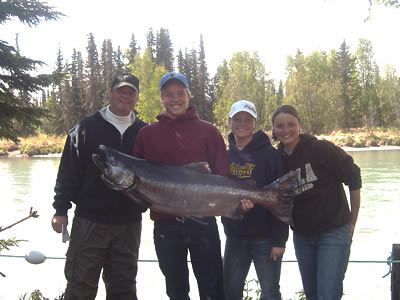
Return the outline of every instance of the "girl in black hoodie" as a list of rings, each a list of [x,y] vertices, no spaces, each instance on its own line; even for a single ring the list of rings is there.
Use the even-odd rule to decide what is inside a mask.
[[[243,291],[246,278],[252,261],[253,261],[261,289],[260,299],[281,299],[280,289],[279,285],[282,256],[285,250],[285,246],[288,236],[288,226],[276,218],[267,210],[260,206],[256,205],[251,210],[247,212],[242,220],[235,220],[222,217],[225,233],[227,237],[224,256],[224,286],[226,299],[234,300],[243,298]],[[284,171],[282,161],[276,149],[272,147],[268,136],[261,130],[255,132],[257,114],[254,104],[246,100],[241,100],[233,104],[229,115],[229,124],[232,132],[228,136],[229,144],[230,176],[239,180],[251,181],[259,187],[265,186],[283,175]]]
[[[350,253],[350,248],[355,225],[357,220],[360,203],[361,176],[359,167],[355,164],[351,156],[341,149],[328,141],[320,140],[310,134],[300,134],[300,118],[296,108],[290,105],[282,105],[276,109],[272,116],[273,136],[280,141],[278,148],[284,160],[287,170],[299,170],[298,185],[294,203],[293,216],[294,224],[292,228],[296,255],[302,279],[304,291],[308,300],[314,300],[319,299],[330,300],[342,299],[343,281]],[[342,183],[346,184],[349,188],[351,210],[348,204]]]

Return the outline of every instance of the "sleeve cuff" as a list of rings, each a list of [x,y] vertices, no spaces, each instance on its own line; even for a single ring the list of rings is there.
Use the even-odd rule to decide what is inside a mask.
[[[67,213],[68,209],[64,209],[58,208],[56,210],[55,216],[67,216]]]

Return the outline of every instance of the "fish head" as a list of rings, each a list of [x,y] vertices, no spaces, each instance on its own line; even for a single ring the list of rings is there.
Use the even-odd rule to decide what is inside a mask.
[[[96,167],[100,170],[102,179],[105,184],[112,189],[117,190],[126,190],[134,187],[136,182],[136,175],[134,169],[129,167],[129,156],[104,145],[100,145],[95,153],[92,154],[92,158]]]

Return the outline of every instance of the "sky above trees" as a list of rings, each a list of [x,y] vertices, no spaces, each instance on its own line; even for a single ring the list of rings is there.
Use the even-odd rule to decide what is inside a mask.
[[[2,39],[13,42],[17,32],[19,45],[23,55],[44,61],[51,67],[56,59],[57,49],[59,45],[67,58],[74,48],[85,50],[87,33],[93,32],[97,44],[106,39],[111,39],[114,45],[120,45],[122,49],[127,48],[131,34],[134,33],[140,45],[144,46],[147,32],[150,27],[156,30],[163,26],[169,30],[176,53],[180,49],[197,47],[200,34],[203,34],[209,71],[212,75],[223,59],[229,60],[235,51],[257,51],[268,70],[276,80],[284,78],[287,55],[295,55],[298,48],[305,53],[316,51],[337,49],[345,39],[351,50],[355,49],[360,38],[365,38],[371,41],[377,62],[382,69],[385,64],[392,64],[400,71],[400,43],[396,32],[400,25],[400,9],[373,5],[370,14],[370,20],[364,21],[369,15],[369,0],[313,0],[299,1],[293,0],[249,1],[225,0],[183,1],[179,0],[163,1],[159,0],[147,1],[138,1],[116,0],[112,1],[48,0],[48,4],[67,15],[58,22],[46,22],[32,29],[17,22],[8,22],[0,27]]]

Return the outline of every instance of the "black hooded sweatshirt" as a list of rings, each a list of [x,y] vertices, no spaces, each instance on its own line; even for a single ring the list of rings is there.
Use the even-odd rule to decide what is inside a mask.
[[[307,134],[301,134],[300,139],[292,154],[288,155],[284,150],[283,145],[279,144],[278,148],[284,160],[287,170],[301,170],[297,182],[298,186],[294,203],[293,214],[294,225],[292,228],[294,231],[304,235],[310,235],[322,233],[350,222],[351,218],[349,206],[342,183],[346,184],[350,190],[356,190],[361,188],[361,180],[360,169],[354,162],[351,156],[343,150],[327,140],[319,140],[314,136]]]
[[[280,156],[278,152],[271,144],[268,136],[263,131],[258,131],[253,136],[252,140],[241,151],[237,147],[233,132],[228,135],[229,149],[228,151],[230,164],[230,177],[240,180],[247,181],[254,181],[257,186],[262,187],[272,182],[284,174],[284,167]],[[255,207],[245,214],[242,220],[238,220],[222,217],[222,221],[227,238],[248,239],[270,239],[273,247],[284,247],[288,237],[288,225],[282,222],[272,215],[268,210],[261,206],[255,204]]]
[[[131,154],[136,136],[140,128],[144,127],[147,124],[136,118],[133,124],[127,128],[122,136],[116,127],[104,119],[104,109],[102,109],[80,121],[68,134],[60,162],[55,188],[55,193],[53,206],[56,210],[56,215],[61,216],[66,216],[68,209],[72,208],[71,202],[76,203],[75,215],[97,223],[108,224],[127,224],[136,222],[141,220],[141,213],[145,209],[133,202],[120,192],[108,188],[103,182],[101,178],[101,173],[96,167],[92,159],[92,155],[97,149],[98,145],[106,145],[126,154]]]

